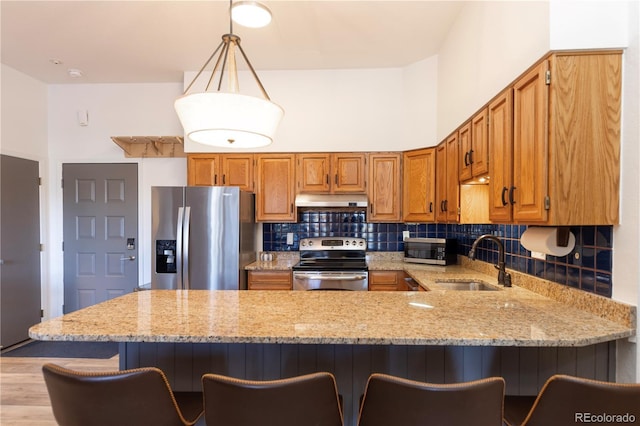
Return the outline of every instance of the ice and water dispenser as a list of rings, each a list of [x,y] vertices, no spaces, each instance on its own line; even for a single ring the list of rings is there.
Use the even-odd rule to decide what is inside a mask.
[[[176,273],[176,240],[156,240],[156,273]]]

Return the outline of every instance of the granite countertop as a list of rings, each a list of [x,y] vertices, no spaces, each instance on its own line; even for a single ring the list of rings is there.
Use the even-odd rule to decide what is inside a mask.
[[[347,344],[441,345],[472,346],[583,346],[632,336],[636,331],[630,326],[608,320],[519,287],[501,288],[497,291],[465,292],[436,289],[425,292],[341,292],[154,290],[135,292],[33,326],[29,332],[30,337],[41,340],[109,341],[126,342],[252,343]],[[440,277],[442,273],[423,270],[415,276],[428,284],[435,274]],[[474,273],[475,277],[490,282],[492,277]],[[461,266],[455,275],[470,273]]]

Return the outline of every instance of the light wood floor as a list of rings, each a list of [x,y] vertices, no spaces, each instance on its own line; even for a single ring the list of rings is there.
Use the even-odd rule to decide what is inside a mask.
[[[31,357],[27,358],[13,357],[0,357],[0,426],[56,426],[50,405],[49,399],[41,370],[43,364],[50,362],[73,369],[84,371],[109,371],[118,370],[118,355],[108,359],[43,358]]]

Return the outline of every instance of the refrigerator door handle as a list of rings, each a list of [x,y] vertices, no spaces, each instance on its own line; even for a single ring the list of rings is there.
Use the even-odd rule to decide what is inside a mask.
[[[182,289],[189,289],[190,287],[189,267],[190,227],[190,206],[186,206],[184,209],[184,215],[183,238],[182,237],[183,244],[182,251],[183,249],[183,284]]]
[[[183,233],[184,211],[184,207],[179,207],[178,210],[177,224],[176,239],[176,274],[177,276],[176,289],[183,289],[183,273],[182,269],[183,261]]]

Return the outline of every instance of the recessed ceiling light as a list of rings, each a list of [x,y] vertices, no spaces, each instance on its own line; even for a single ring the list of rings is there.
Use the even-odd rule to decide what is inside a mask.
[[[68,69],[67,71],[69,76],[72,78],[81,78],[83,75],[82,71],[78,69]]]
[[[259,28],[268,25],[271,21],[271,12],[266,6],[259,2],[255,1],[237,1],[232,4],[231,9],[231,16],[234,22],[246,27]]]
[[[58,59],[53,58],[49,60],[49,62],[55,65],[60,65],[64,63],[62,61]]]

